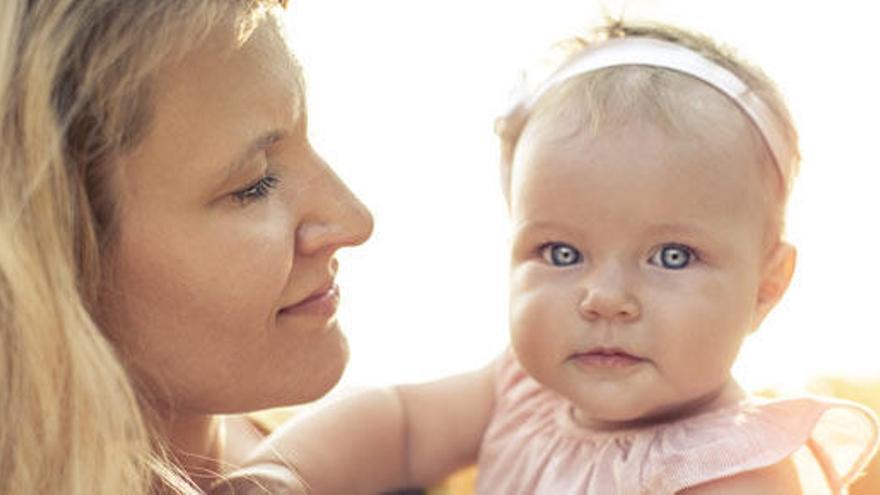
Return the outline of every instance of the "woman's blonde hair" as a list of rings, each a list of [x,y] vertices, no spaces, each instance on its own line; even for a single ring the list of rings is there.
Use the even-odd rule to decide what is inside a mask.
[[[157,434],[126,366],[93,319],[100,278],[101,258],[114,230],[113,198],[105,183],[110,171],[144,135],[151,121],[151,88],[155,76],[170,58],[185,55],[216,27],[233,19],[243,41],[260,13],[286,0],[5,0],[0,3],[0,419],[0,494],[64,493],[74,495],[148,494],[166,490],[182,493],[198,493],[193,484],[167,459],[165,443]]]

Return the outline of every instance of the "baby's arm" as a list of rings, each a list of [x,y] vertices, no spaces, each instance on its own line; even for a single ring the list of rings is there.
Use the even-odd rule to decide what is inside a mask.
[[[793,460],[787,458],[778,464],[764,468],[746,472],[700,485],[680,491],[678,495],[750,495],[754,494],[781,495],[799,495],[803,493]]]
[[[362,393],[330,405],[313,414],[295,419],[272,434],[256,453],[251,464],[279,464],[293,467],[309,487],[309,492],[317,494],[372,494],[379,491],[407,486],[421,486],[435,482],[459,467],[475,461],[480,443],[494,404],[494,365],[482,369],[427,384],[407,385]]]

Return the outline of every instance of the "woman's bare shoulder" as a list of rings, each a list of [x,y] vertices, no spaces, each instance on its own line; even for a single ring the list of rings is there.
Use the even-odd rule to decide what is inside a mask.
[[[310,491],[302,480],[292,469],[277,464],[265,463],[246,467],[229,473],[221,480],[216,483],[208,490],[207,495],[308,495]]]
[[[273,424],[267,424],[261,416],[245,415],[236,415],[224,417],[225,438],[224,463],[225,467],[223,477],[210,488],[208,495],[264,495],[268,493],[280,495],[304,495],[310,493],[303,481],[288,467],[272,463],[253,463],[253,458],[257,448],[271,432]]]
[[[253,456],[257,448],[271,431],[269,427],[257,419],[247,415],[237,415],[224,417],[225,436],[224,455],[224,464],[234,469],[245,466]]]

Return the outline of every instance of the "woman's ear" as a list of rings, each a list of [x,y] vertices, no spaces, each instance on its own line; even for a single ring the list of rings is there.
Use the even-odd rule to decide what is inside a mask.
[[[763,268],[757,296],[754,328],[757,328],[770,311],[780,300],[789,286],[795,268],[797,253],[796,248],[787,242],[779,242],[768,257]]]

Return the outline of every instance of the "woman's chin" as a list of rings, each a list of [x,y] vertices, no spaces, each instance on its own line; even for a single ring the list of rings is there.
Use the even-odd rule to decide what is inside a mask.
[[[275,407],[290,406],[311,402],[322,398],[338,384],[344,373],[348,362],[349,354],[347,339],[340,332],[335,351],[322,353],[322,357],[318,359],[307,359],[307,366],[300,366],[295,370],[291,372],[291,376],[286,380],[282,380],[275,392],[267,395],[267,401],[261,405],[260,409]],[[277,379],[277,376],[270,379]]]

